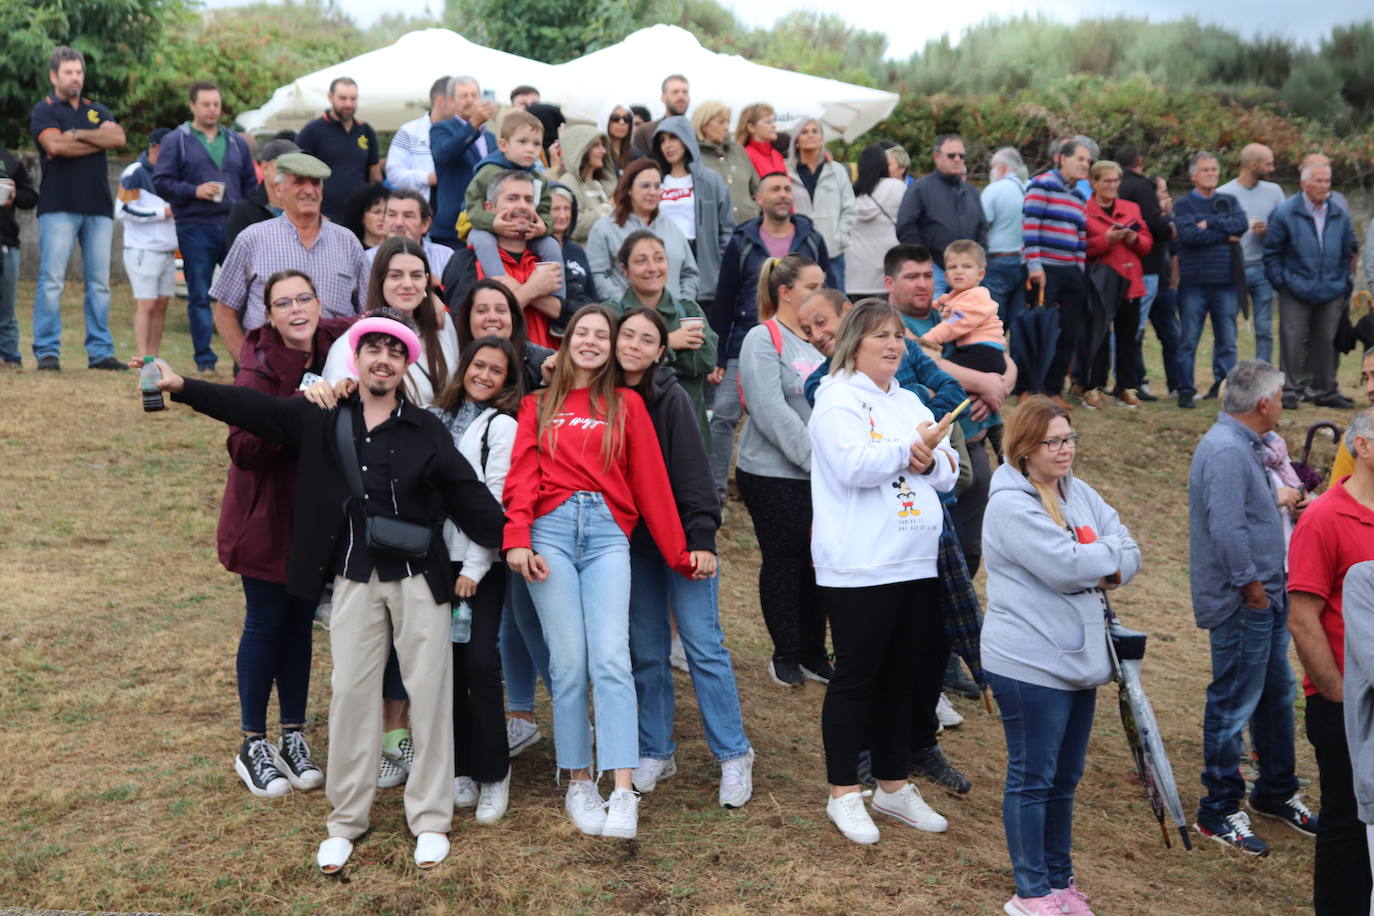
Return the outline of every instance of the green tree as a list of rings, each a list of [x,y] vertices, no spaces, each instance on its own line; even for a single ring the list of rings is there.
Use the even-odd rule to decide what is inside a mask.
[[[556,64],[616,43],[631,32],[673,10],[674,4],[660,0],[525,0],[516,4],[505,0],[446,0],[443,21],[449,27],[478,43],[517,55]]]

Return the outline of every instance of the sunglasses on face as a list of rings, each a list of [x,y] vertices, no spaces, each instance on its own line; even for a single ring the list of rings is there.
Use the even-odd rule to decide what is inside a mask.
[[[614,114],[609,117],[609,123],[630,123],[632,120],[632,116]]]

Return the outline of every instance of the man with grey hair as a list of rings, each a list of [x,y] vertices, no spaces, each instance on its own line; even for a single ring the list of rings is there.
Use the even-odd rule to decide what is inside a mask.
[[[1247,214],[1249,227],[1241,240],[1246,285],[1251,301],[1255,335],[1255,358],[1272,362],[1274,290],[1265,275],[1263,263],[1264,242],[1269,220],[1274,210],[1284,202],[1286,196],[1279,184],[1263,180],[1275,170],[1273,154],[1269,147],[1259,143],[1245,145],[1240,154],[1240,171],[1236,178],[1218,188],[1218,193],[1229,194],[1235,198]]]
[[[481,160],[497,148],[496,139],[485,126],[496,112],[496,102],[482,96],[478,82],[472,76],[455,76],[449,80],[445,95],[445,111],[449,116],[433,124],[430,129],[430,150],[436,175],[435,194],[435,218],[430,238],[455,249],[462,245],[457,232],[457,220],[464,207],[466,190]]]
[[[1270,849],[1252,830],[1248,814],[1241,807],[1247,786],[1239,768],[1246,725],[1250,723],[1261,771],[1247,804],[1251,811],[1279,818],[1303,833],[1314,833],[1317,822],[1299,798],[1294,745],[1294,678],[1287,659],[1288,642],[1284,534],[1279,505],[1298,512],[1305,508],[1300,491],[1288,488],[1276,491],[1265,469],[1263,436],[1274,430],[1282,413],[1282,374],[1267,363],[1247,359],[1229,372],[1220,415],[1194,452],[1189,479],[1190,579],[1195,623],[1209,633],[1213,678],[1207,690],[1203,732],[1203,783],[1207,791],[1200,801],[1195,826],[1200,834],[1251,856],[1266,856]]]
[[[1005,330],[1010,330],[1014,321],[1023,308],[1026,275],[1022,260],[1022,210],[1028,178],[1027,169],[1018,151],[1010,146],[996,151],[991,157],[989,182],[981,194],[981,205],[988,225],[986,274],[983,283],[999,306],[999,316]]]
[[[1371,608],[1344,605],[1346,574],[1358,563],[1374,560],[1374,410],[1366,409],[1355,416],[1346,432],[1345,443],[1355,460],[1352,474],[1332,483],[1302,516],[1293,534],[1289,558],[1288,597],[1291,609],[1290,630],[1306,675],[1304,680],[1306,729],[1317,759],[1321,792],[1321,820],[1317,833],[1313,896],[1317,916],[1363,912],[1372,892],[1367,833],[1360,819],[1345,725],[1346,620],[1368,619]],[[1370,760],[1364,759],[1358,765],[1367,775]]]
[[[988,249],[988,226],[977,190],[966,181],[966,146],[958,135],[948,134],[937,137],[933,150],[935,170],[912,183],[907,189],[900,205],[895,226],[899,243],[924,246],[932,252],[935,264],[935,297],[949,290],[943,271],[943,253],[948,244],[961,239],[970,239]]]
[[[1353,265],[1357,243],[1350,212],[1330,198],[1331,166],[1311,163],[1301,170],[1301,193],[1283,202],[1273,211],[1265,237],[1263,263],[1268,280],[1279,292],[1280,340],[1280,364],[1285,374],[1284,397],[1286,406],[1295,407],[1302,393],[1302,365],[1310,367],[1314,402],[1319,406],[1340,409],[1352,409],[1354,402],[1340,393],[1336,376],[1335,333],[1353,287]]]

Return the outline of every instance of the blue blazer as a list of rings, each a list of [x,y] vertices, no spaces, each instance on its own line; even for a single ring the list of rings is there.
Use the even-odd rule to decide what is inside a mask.
[[[456,242],[458,238],[456,225],[459,214],[463,211],[465,192],[483,156],[477,144],[478,136],[485,137],[488,153],[497,151],[496,138],[484,127],[479,130],[453,116],[430,126],[430,148],[434,161],[437,180],[435,198],[435,216],[430,235],[434,240]]]

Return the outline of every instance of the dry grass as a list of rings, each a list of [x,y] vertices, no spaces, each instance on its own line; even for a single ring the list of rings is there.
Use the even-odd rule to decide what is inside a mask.
[[[482,829],[462,813],[453,832],[455,855],[434,873],[416,873],[398,791],[379,792],[372,833],[358,846],[346,880],[322,880],[312,865],[327,806],[321,791],[270,802],[251,798],[230,769],[238,738],[234,658],[242,610],[238,581],[216,563],[213,538],[226,463],[222,427],[177,405],[160,415],[144,416],[130,378],[82,370],[78,303],[69,290],[65,372],[0,375],[0,761],[11,776],[0,789],[0,906],[203,912],[581,912],[998,913],[1012,886],[999,817],[1003,746],[999,723],[972,703],[958,702],[968,724],[943,738],[946,751],[976,784],[967,798],[927,793],[953,824],[948,836],[921,835],[888,822],[876,848],[850,845],[826,822],[818,685],[790,694],[767,681],[768,641],[757,610],[755,544],[743,505],[733,502],[722,538],[724,623],[736,662],[747,729],[758,751],[754,800],[741,812],[715,806],[716,769],[706,751],[692,692],[679,677],[680,774],[643,800],[639,841],[620,843],[579,837],[563,815],[547,740],[515,762],[511,812],[499,826]],[[1079,471],[1115,505],[1144,547],[1144,571],[1116,600],[1124,621],[1154,635],[1145,675],[1190,813],[1199,795],[1201,716],[1209,663],[1205,636],[1193,627],[1187,591],[1186,476],[1191,448],[1215,415],[1212,401],[1189,413],[1158,404],[1133,412],[1115,408],[1075,417],[1084,438]],[[1102,913],[1304,912],[1310,905],[1311,841],[1276,826],[1262,825],[1275,853],[1265,861],[1245,861],[1210,842],[1190,853],[1165,849],[1137,786],[1110,689],[1105,690],[1076,811],[1077,871]],[[323,759],[328,688],[327,634],[319,634],[311,700],[313,741]],[[128,289],[116,289],[115,325],[120,354],[131,353]],[[168,328],[170,361],[184,368],[190,359],[184,315]],[[1310,750],[1299,738],[1299,771],[1316,776]],[[1317,417],[1306,408],[1290,418],[1290,433]]]

